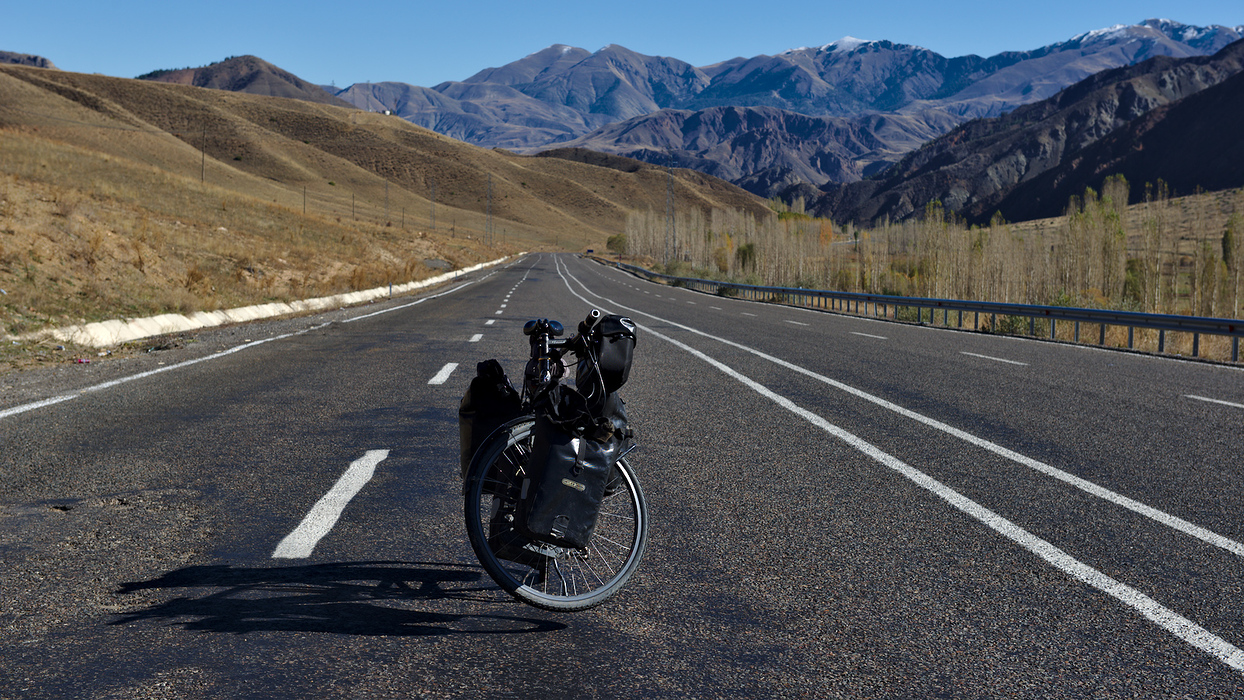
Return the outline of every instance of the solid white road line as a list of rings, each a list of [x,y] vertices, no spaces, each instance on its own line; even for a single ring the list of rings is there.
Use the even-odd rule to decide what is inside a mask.
[[[1021,362],[979,354],[963,351],[961,351],[960,354],[993,361],[1005,363],[1022,366],[1028,366],[1028,363]]]
[[[247,343],[203,357],[198,358],[105,382],[79,390],[75,393],[58,396],[0,411],[0,419],[35,409],[74,399],[82,395],[110,388],[115,386],[161,373],[224,357],[243,350],[270,342],[303,334],[330,325],[326,323],[299,331]]]
[[[1144,617],[1190,645],[1207,653],[1237,671],[1244,672],[1244,651],[1139,591],[1076,559],[1051,543],[1029,532],[995,512],[959,493],[945,484],[820,417],[716,360],[693,348],[648,328],[643,328],[644,333],[664,340],[701,359],[792,413],[799,416],[944,500],[955,508],[977,520],[1072,577],[1112,597],[1137,611]]]
[[[767,388],[724,364],[693,348],[649,328],[642,328],[645,333],[666,341],[699,358],[758,393],[848,444],[941,498],[954,507],[984,524],[1074,578],[1116,599],[1134,609],[1146,618],[1192,646],[1209,654],[1235,670],[1244,672],[1244,651],[1142,593],[1077,560],[1047,541],[1043,540],[933,478]],[[587,290],[586,286],[579,282],[585,291],[620,308],[650,316],[642,312],[619,305]],[[592,303],[571,289],[568,279],[562,277],[570,293],[587,303]]]
[[[865,337],[876,339],[885,340],[889,339],[886,337],[870,334],[858,332],[850,332],[850,334]]]
[[[319,540],[333,528],[347,504],[374,475],[375,467],[388,456],[389,450],[369,450],[364,456],[353,462],[328,493],[317,502],[295,530],[285,537],[274,550],[271,558],[308,558]]]
[[[598,295],[587,292],[624,310],[633,312],[744,351],[835,388],[1009,459],[1107,501],[1127,509],[1214,546],[1244,557],[1244,544],[1142,503],[1059,469],[1006,448],[848,385],[745,345],[712,335],[700,330],[617,304]],[[575,279],[587,291],[586,285]]]
[[[440,385],[445,383],[459,364],[451,362],[444,365],[438,373],[431,378],[428,382],[429,385]]]
[[[429,300],[438,298],[455,292],[461,289],[491,277],[494,272],[477,280],[468,281],[463,284],[440,293],[423,297],[413,302],[392,307],[369,313],[343,320],[342,323],[349,323],[408,308],[421,304]]]
[[[1223,405],[1236,408],[1244,409],[1244,405],[1195,395],[1185,395],[1185,398],[1188,398],[1211,403]],[[0,414],[1,418],[3,414]]]

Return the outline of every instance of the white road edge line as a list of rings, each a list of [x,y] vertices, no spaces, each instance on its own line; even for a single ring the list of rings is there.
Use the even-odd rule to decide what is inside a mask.
[[[353,462],[328,493],[316,503],[297,527],[278,544],[272,555],[273,559],[288,558],[308,558],[319,540],[333,528],[347,504],[372,478],[376,466],[388,456],[390,450],[369,450],[364,456]]]
[[[428,382],[429,385],[440,385],[445,383],[459,364],[451,362],[443,366]]]
[[[1194,395],[1183,395],[1187,398],[1211,403],[1223,405],[1236,408],[1244,409],[1244,404],[1239,404],[1205,397]]]
[[[298,331],[247,343],[210,355],[124,377],[81,389],[75,393],[58,396],[31,403],[0,410],[0,420],[11,416],[74,399],[82,395],[106,389],[132,381],[226,356],[258,345],[299,335],[323,328],[332,323],[328,322]],[[471,280],[449,290],[421,298],[413,302],[346,319],[341,323],[349,323],[378,315],[411,307],[432,299],[447,295],[491,276],[496,272],[492,272],[476,280]]]
[[[961,351],[960,354],[983,359],[999,362],[1022,366],[1028,366],[1028,363],[1021,362],[974,353],[965,351]]]
[[[929,476],[854,435],[836,426],[720,362],[693,348],[648,328],[644,332],[664,340],[701,359],[784,408],[808,421],[938,496],[960,511],[974,518],[1074,578],[1114,598],[1138,611],[1144,617],[1192,646],[1205,652],[1237,671],[1244,672],[1244,651],[1142,593],[1077,560],[1049,542],[1036,536]],[[590,304],[589,300],[577,294],[563,275],[563,280],[571,294]],[[606,299],[598,297],[620,308],[641,313]]]
[[[14,407],[0,411],[0,419],[2,419],[31,410],[74,399],[82,395],[106,389],[139,379],[219,358],[266,343],[299,335],[325,327],[330,324],[325,323],[299,331],[250,342],[206,356],[120,378],[78,390],[74,393],[58,396],[32,403]]]
[[[1244,544],[1218,534],[1181,518],[1140,502],[1057,468],[1021,454],[964,431],[789,362],[747,346],[727,340],[687,326],[611,302],[619,307],[741,350],[821,382],[903,416],[924,424],[1023,465],[1097,497],[1134,512],[1209,544],[1244,558]],[[578,282],[586,290],[586,286]]]

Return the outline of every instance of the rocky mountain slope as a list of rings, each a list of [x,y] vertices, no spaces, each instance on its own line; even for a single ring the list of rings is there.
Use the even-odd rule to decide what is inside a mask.
[[[395,83],[354,85],[339,94],[344,99],[366,109],[387,109],[428,128],[475,144],[530,152],[553,146],[586,147],[660,163],[674,162],[720,174],[766,197],[790,182],[850,182],[887,165],[931,135],[939,134],[966,120],[993,116],[1052,96],[1064,87],[1104,70],[1137,63],[1155,56],[1185,57],[1210,54],[1241,38],[1244,27],[1193,27],[1163,19],[1089,32],[1037,50],[1008,52],[987,58],[976,56],[946,58],[921,47],[848,38],[829,44],[697,67],[672,58],[647,56],[613,45],[596,52],[558,44],[499,68],[489,68],[463,81],[422,88]],[[748,110],[747,122],[759,126],[759,131],[741,140],[719,108],[770,108],[791,114]],[[817,141],[817,133],[836,132],[848,135],[844,142]],[[694,134],[675,134],[672,125],[691,123]],[[717,122],[726,130],[709,136],[704,129]],[[878,122],[877,113],[895,117]],[[661,110],[680,111],[654,117]]]
[[[813,212],[840,220],[871,222],[883,217],[900,220],[917,214],[933,199],[973,223],[985,222],[997,211],[1010,221],[1062,214],[1069,195],[1081,193],[1085,186],[1100,187],[1100,180],[1129,163],[1138,182],[1177,179],[1184,195],[1197,186],[1242,186],[1238,167],[1214,170],[1223,160],[1205,157],[1238,146],[1238,114],[1205,111],[1178,102],[1215,86],[1222,86],[1204,104],[1230,104],[1244,65],[1244,41],[1238,41],[1212,56],[1177,59],[1163,57],[1097,74],[1042,102],[1022,107],[1003,116],[969,122],[917,149],[877,178],[853,183],[825,185],[815,196],[807,187],[788,190],[786,196],[805,195]],[[1089,148],[1113,135],[1095,149]]]
[[[56,69],[56,66],[49,60],[41,56],[5,51],[0,51],[0,64],[10,64],[23,65],[42,68]]]
[[[299,99],[318,103],[342,106],[352,105],[332,95],[319,86],[310,83],[257,57],[248,56],[232,57],[205,67],[154,71],[139,77],[138,79],[261,95]]]

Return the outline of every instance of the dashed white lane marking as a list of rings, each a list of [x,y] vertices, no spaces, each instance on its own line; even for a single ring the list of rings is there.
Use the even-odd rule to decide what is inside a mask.
[[[802,326],[808,326],[811,324],[790,320],[785,320],[785,322],[790,324]]]
[[[278,545],[271,558],[308,558],[319,540],[331,530],[349,502],[374,475],[375,467],[388,456],[390,450],[369,450],[364,456],[353,462],[328,493],[317,502],[295,530],[285,537]]]
[[[500,315],[504,312],[500,309],[496,311],[494,315]]]
[[[478,342],[482,339],[483,335],[484,334],[474,334],[471,338],[469,342],[474,343]]]
[[[853,335],[883,340],[888,340],[888,338],[882,336],[864,333],[858,332],[849,332]]]
[[[691,305],[696,305],[696,302],[692,301],[688,301],[687,303]]]
[[[495,319],[491,319],[486,321],[485,325],[487,326],[491,326],[495,323]]]
[[[718,310],[722,310],[722,307],[710,306],[711,309]]]
[[[1027,366],[1028,363],[1021,362],[1000,358],[984,355],[963,351],[959,354],[961,354],[988,360],[1005,363],[1022,366]]]
[[[1237,408],[1244,409],[1244,405],[1236,403],[1194,395],[1185,395],[1186,398]]]
[[[500,308],[504,309],[505,308],[507,307],[507,304],[503,303],[501,305],[500,303]]]
[[[742,315],[753,317],[757,317],[757,314],[746,312],[742,312]]]
[[[428,385],[437,385],[444,384],[458,365],[458,363],[451,363],[453,362],[445,364],[438,373],[429,380]]]

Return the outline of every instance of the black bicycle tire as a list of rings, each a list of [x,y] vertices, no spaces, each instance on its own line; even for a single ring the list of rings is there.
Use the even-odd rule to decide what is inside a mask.
[[[584,594],[568,595],[553,595],[535,588],[516,578],[498,558],[489,544],[489,536],[485,529],[481,506],[484,499],[485,478],[494,462],[519,442],[528,439],[534,421],[529,415],[510,422],[495,432],[478,451],[472,461],[464,487],[464,518],[472,548],[481,565],[493,580],[508,594],[520,601],[541,609],[564,612],[585,610],[600,605],[620,591],[639,567],[646,548],[649,523],[645,498],[633,469],[624,457],[619,461],[619,477],[634,510],[635,523],[627,555],[621,566],[604,584]]]

